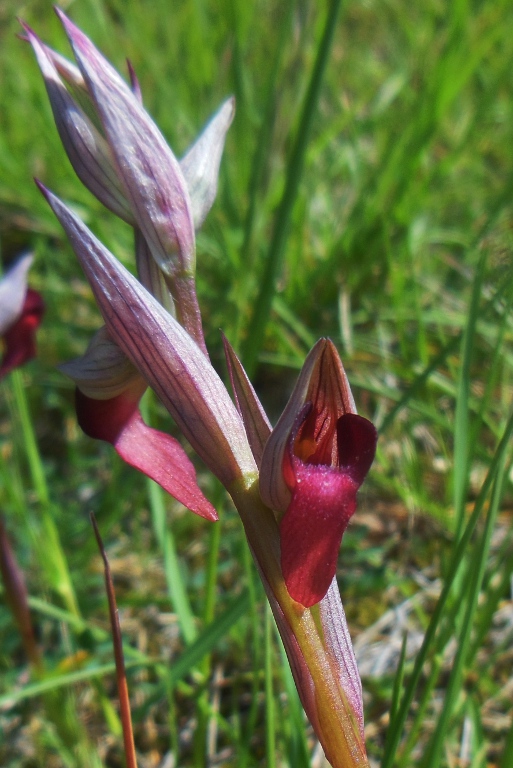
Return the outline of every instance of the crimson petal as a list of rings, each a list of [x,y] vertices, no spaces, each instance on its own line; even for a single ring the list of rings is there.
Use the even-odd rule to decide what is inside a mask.
[[[288,591],[292,598],[306,607],[314,605],[324,597],[335,574],[338,554],[343,533],[356,507],[356,495],[359,485],[347,472],[323,465],[308,465],[293,456],[295,483],[290,504],[280,523],[281,565]]]
[[[120,457],[127,463],[155,481],[167,492],[193,512],[211,521],[215,521],[219,518],[214,508],[203,494],[197,484],[194,466],[177,440],[166,434],[150,427],[144,423],[138,408],[138,398],[127,392],[106,400],[91,399],[76,389],[76,410],[79,423],[84,432],[91,437],[111,443]]]
[[[355,414],[348,413],[341,416],[337,422],[337,432],[338,462],[339,466],[347,469],[353,479],[361,485],[371,466],[374,459],[377,439],[377,431],[373,424],[367,419]]]

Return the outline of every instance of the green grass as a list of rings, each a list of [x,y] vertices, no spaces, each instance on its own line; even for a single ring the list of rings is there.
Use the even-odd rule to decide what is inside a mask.
[[[340,349],[358,407],[380,429],[379,452],[340,552],[340,588],[354,638],[366,630],[389,661],[373,672],[371,641],[360,646],[369,754],[381,768],[430,768],[511,766],[511,672],[513,547],[511,449],[513,373],[512,322],[513,114],[513,7],[507,2],[344,2],[335,21],[337,3],[285,2],[77,0],[64,8],[118,68],[130,57],[141,82],[145,105],[179,156],[226,95],[235,93],[238,113],[228,136],[217,201],[198,239],[198,281],[208,345],[215,365],[224,373],[220,327],[249,363],[258,392],[275,421],[313,340],[329,335]],[[6,767],[120,765],[122,752],[102,571],[88,515],[94,511],[109,555],[119,604],[140,767],[164,766],[166,755],[175,755],[177,766],[308,766],[315,749],[237,517],[219,485],[198,465],[202,486],[221,514],[218,527],[194,517],[118,460],[110,447],[82,436],[75,422],[72,385],[55,366],[83,351],[101,316],[57,222],[31,180],[34,175],[74,207],[114,253],[131,264],[131,231],[103,209],[77,181],[60,145],[31,49],[17,39],[17,12],[52,46],[69,52],[50,3],[27,0],[23,7],[0,6],[0,245],[4,264],[27,247],[37,254],[30,282],[43,293],[48,308],[39,337],[39,357],[0,384],[0,506],[27,584],[46,671],[31,675],[15,624],[4,602],[0,603],[0,763]],[[144,404],[151,424],[173,432],[169,416],[151,396]],[[390,608],[397,607],[397,621],[384,635],[371,629]]]

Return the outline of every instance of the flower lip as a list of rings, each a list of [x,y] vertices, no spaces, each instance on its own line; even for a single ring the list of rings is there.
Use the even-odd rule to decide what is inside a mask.
[[[336,573],[337,558],[342,537],[355,510],[357,492],[373,460],[376,442],[376,430],[369,420],[354,414],[342,414],[333,426],[323,419],[320,426],[321,440],[319,445],[313,437],[312,428],[318,426],[315,420],[315,409],[308,402],[299,415],[283,458],[283,477],[291,494],[291,500],[280,522],[281,566],[290,596],[303,606],[309,607],[321,601]]]

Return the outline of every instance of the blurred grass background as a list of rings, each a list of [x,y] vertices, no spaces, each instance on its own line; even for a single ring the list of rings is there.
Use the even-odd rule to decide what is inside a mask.
[[[145,105],[179,157],[226,95],[235,94],[238,112],[228,136],[217,201],[198,239],[198,281],[208,345],[217,368],[224,372],[219,327],[244,357],[272,420],[278,417],[309,347],[321,335],[331,336],[341,352],[360,412],[380,428],[378,455],[340,553],[340,585],[363,675],[368,745],[373,765],[476,768],[513,766],[511,576],[513,571],[511,457],[507,438],[513,380],[512,330],[513,114],[513,7],[506,1],[343,2],[314,99],[312,82],[332,4],[298,1],[185,0],[181,2],[78,0],[61,6],[123,73],[128,56],[140,79]],[[117,257],[132,264],[131,230],[102,208],[78,182],[60,145],[43,84],[29,47],[17,39],[19,15],[50,45],[70,55],[50,2],[0,2],[0,247],[4,265],[27,247],[37,254],[30,281],[45,297],[47,312],[39,337],[39,357],[0,385],[0,506],[29,586],[34,620],[46,661],[44,677],[30,676],[17,629],[5,604],[0,604],[0,763],[8,767],[118,765],[122,758],[103,579],[88,514],[95,513],[106,544],[115,581],[125,642],[140,767],[198,766],[321,765],[321,758],[304,720],[235,514],[221,490],[198,464],[205,491],[220,510],[221,524],[209,527],[118,460],[110,447],[82,436],[75,422],[72,387],[55,365],[81,353],[101,319],[69,246],[32,179],[34,175],[74,207]],[[414,684],[413,662],[444,585],[451,584]],[[174,425],[150,396],[144,405],[151,423],[172,432]],[[68,570],[75,595],[65,592]],[[57,533],[65,559],[59,568]]]

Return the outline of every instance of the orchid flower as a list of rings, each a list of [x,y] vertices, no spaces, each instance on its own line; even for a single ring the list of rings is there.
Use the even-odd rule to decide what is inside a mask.
[[[133,429],[136,443],[142,440],[137,405],[143,387],[152,387],[194,450],[227,489],[237,509],[284,643],[302,703],[330,763],[337,768],[362,768],[368,765],[363,734],[363,712],[361,684],[335,576],[338,551],[342,535],[356,506],[356,494],[373,459],[377,435],[371,423],[357,415],[349,384],[333,343],[323,338],[309,354],[287,406],[274,431],[232,346],[224,340],[235,405],[210,362],[205,347],[194,283],[194,227],[201,223],[215,196],[220,155],[229,121],[225,105],[179,164],[142,106],[136,81],[130,89],[81,32],[59,11],[78,63],[78,69],[44,46],[28,28],[24,27],[41,66],[61,137],[77,173],[98,198],[135,227],[139,281],[114,257],[65,204],[41,184],[41,189],[65,231],[89,281],[105,323],[81,362],[65,367],[78,383],[78,410],[91,433],[137,454],[128,431]],[[139,468],[148,473],[160,450],[155,442],[150,462],[139,461]],[[192,475],[183,495],[188,506],[194,482]],[[163,301],[162,286],[169,287],[173,301]],[[171,478],[167,488],[178,497],[176,478]],[[169,465],[180,474],[180,460],[169,458]],[[86,412],[95,401],[97,419]]]
[[[137,271],[141,282],[169,312],[178,317],[206,354],[200,315],[194,286],[195,230],[201,226],[215,199],[218,174],[226,134],[234,115],[234,99],[227,99],[179,163],[152,120],[142,107],[140,89],[132,72],[132,91],[83,35],[62,15],[64,24],[75,31],[70,37],[80,69],[46,46],[27,25],[23,25],[42,72],[61,139],[76,173],[92,193],[113,212],[134,227]],[[191,510],[210,520],[217,520],[217,514],[196,483],[194,467],[177,440],[144,424],[139,409],[139,402],[147,385],[106,331],[101,329],[82,358],[62,366],[62,370],[77,383],[76,406],[79,423],[88,436],[110,442],[122,459],[149,476]]]
[[[35,341],[35,332],[40,324],[44,310],[44,304],[42,298],[38,292],[27,287],[27,274],[33,259],[32,255],[28,254],[19,258],[0,281],[0,336],[3,340],[5,349],[2,361],[0,365],[0,379],[35,356],[36,352]]]
[[[374,426],[366,419],[357,415],[349,384],[336,349],[329,340],[320,340],[308,356],[291,398],[264,449],[261,468],[260,491],[264,502],[279,513],[282,570],[289,592],[295,600],[306,606],[314,605],[321,600],[335,575],[338,553],[343,533],[356,508],[356,494],[374,459],[377,436]]]

